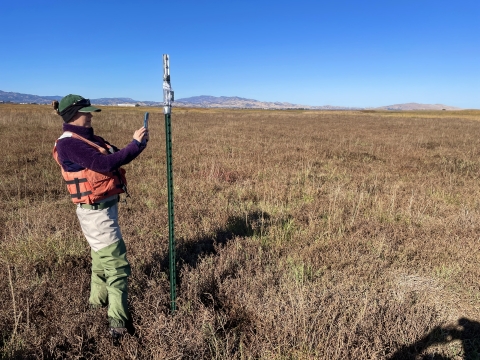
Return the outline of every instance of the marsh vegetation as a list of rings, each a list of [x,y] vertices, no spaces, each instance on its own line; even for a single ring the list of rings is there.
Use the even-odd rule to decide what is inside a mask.
[[[412,359],[430,356],[445,359],[475,358],[480,352],[480,256],[479,252],[480,214],[480,112],[337,112],[174,109],[172,116],[175,211],[178,282],[178,310],[173,317],[169,311],[167,202],[163,110],[106,108],[92,120],[96,133],[123,148],[130,140],[134,129],[142,125],[143,111],[150,111],[150,143],[138,160],[126,166],[131,198],[120,206],[120,222],[132,268],[128,295],[136,333],[115,347],[107,335],[106,310],[89,310],[90,249],[84,239],[58,167],[51,157],[52,144],[61,133],[61,119],[47,107],[0,105],[0,225],[0,358],[201,359]]]

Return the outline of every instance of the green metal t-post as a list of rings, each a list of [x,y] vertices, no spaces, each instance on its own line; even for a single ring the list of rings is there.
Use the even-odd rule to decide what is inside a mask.
[[[174,211],[173,188],[172,150],[171,131],[171,104],[174,100],[174,93],[171,87],[170,80],[170,73],[169,58],[168,54],[163,54],[163,68],[164,72],[163,81],[164,108],[165,122],[166,144],[167,181],[168,203],[169,244],[169,267],[170,289],[171,309],[172,315],[176,309],[176,263],[175,248],[174,225]]]

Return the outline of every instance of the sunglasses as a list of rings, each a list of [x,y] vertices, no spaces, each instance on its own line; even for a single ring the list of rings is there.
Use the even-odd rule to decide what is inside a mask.
[[[77,105],[86,106],[90,106],[91,104],[89,99],[81,99],[79,100],[78,100],[69,106],[69,107],[72,106],[79,106]]]

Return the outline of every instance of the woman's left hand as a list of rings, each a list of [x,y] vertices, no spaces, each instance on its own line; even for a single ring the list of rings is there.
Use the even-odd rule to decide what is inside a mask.
[[[146,128],[142,127],[134,132],[133,139],[134,139],[141,143],[144,138],[147,142],[149,140],[149,136],[148,131]]]

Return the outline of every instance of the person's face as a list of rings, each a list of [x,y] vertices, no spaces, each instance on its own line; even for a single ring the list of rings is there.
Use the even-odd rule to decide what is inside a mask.
[[[90,128],[91,128],[91,123],[92,115],[91,113],[87,113],[77,112],[77,113],[74,117],[69,123],[70,124],[83,127]]]

